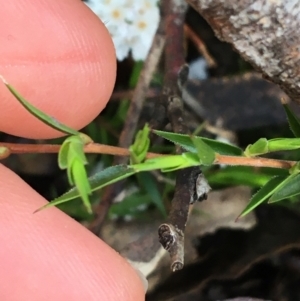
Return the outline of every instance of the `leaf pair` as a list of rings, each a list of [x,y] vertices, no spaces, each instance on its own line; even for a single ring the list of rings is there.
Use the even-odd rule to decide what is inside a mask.
[[[243,217],[257,207],[257,206],[266,201],[269,200],[268,203],[274,203],[300,194],[300,174],[293,174],[287,177],[283,176],[275,176],[270,180],[253,196],[248,204],[245,208],[240,215],[240,217]]]
[[[58,164],[61,169],[67,169],[67,172],[69,183],[76,186],[81,197],[88,212],[92,213],[91,205],[88,197],[91,193],[91,188],[89,183],[84,165],[88,163],[84,152],[84,148],[85,142],[82,136],[76,135],[67,138],[63,143],[60,149],[58,157]]]
[[[187,135],[161,131],[157,130],[152,130],[155,134],[168,140],[175,144],[179,145],[184,149],[190,152],[199,153],[199,157],[203,155],[204,160],[208,165],[211,164],[212,158],[214,155],[211,153],[218,153],[224,155],[231,155],[240,156],[243,154],[243,150],[233,145],[210,139],[202,137],[194,136]],[[208,156],[208,161],[204,158]]]

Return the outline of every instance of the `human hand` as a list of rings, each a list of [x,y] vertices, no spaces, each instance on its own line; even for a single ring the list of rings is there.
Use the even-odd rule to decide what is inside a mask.
[[[42,0],[38,1],[18,0],[1,2],[0,23],[0,74],[27,99],[38,108],[69,126],[78,129],[89,123],[104,107],[113,89],[116,67],[114,50],[110,37],[102,23],[80,0]],[[56,208],[50,208],[36,214],[32,212],[47,202],[11,171],[0,164],[0,245],[0,300],[69,300],[112,300],[133,301],[144,300],[145,295],[142,283],[137,274],[125,260],[103,242],[79,224]],[[18,136],[33,138],[51,138],[60,136],[60,133],[43,124],[29,113],[9,94],[4,85],[0,85],[0,130]]]

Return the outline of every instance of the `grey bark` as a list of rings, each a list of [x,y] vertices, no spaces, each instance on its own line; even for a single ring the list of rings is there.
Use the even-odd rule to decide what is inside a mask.
[[[222,40],[231,43],[244,59],[248,61],[268,79],[279,85],[287,94],[291,99],[300,102],[300,0],[187,0],[188,3],[205,18],[212,27],[217,37]]]

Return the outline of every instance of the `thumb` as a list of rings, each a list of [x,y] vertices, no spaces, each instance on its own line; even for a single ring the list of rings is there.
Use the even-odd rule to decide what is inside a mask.
[[[145,296],[142,284],[136,273],[123,258],[85,228],[56,208],[50,208],[35,214],[32,212],[47,202],[34,191],[15,174],[0,164],[0,178],[6,181],[0,185],[0,238],[1,242],[0,255],[0,300],[8,300],[12,301],[27,300],[35,301],[46,300],[78,301],[87,300],[111,300],[134,301],[144,300]]]
[[[105,27],[102,23],[83,2],[76,0],[42,0],[38,1],[22,0],[11,0],[1,2],[0,23],[0,74],[29,101],[38,108],[65,124],[77,129],[82,128],[98,115],[105,106],[113,89],[116,69],[115,51],[110,37]],[[63,135],[37,119],[25,110],[7,90],[4,85],[0,84],[0,130],[13,135],[31,138],[51,138]]]

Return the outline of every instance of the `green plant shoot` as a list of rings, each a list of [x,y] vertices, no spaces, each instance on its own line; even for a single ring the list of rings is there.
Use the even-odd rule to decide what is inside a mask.
[[[88,195],[92,194],[91,193],[91,188],[89,183],[84,165],[88,164],[84,151],[84,141],[82,137],[78,135],[68,137],[63,143],[60,149],[58,157],[58,164],[61,169],[67,169],[67,172],[69,183],[76,186],[84,203],[84,204],[90,214],[92,211],[91,206]]]
[[[136,135],[134,143],[129,147],[130,155],[130,163],[133,164],[137,164],[143,162],[145,158],[149,148],[150,144],[149,134],[150,130],[148,124],[145,124],[144,128],[143,129],[138,131],[137,135]]]
[[[299,149],[300,147],[300,138],[279,138],[268,140],[265,138],[261,138],[258,140],[253,144],[248,145],[244,153],[246,157],[252,157],[278,151],[285,151]]]
[[[174,133],[170,132],[161,131],[157,130],[153,130],[154,133],[159,136],[162,137],[171,142],[178,145],[187,151],[197,153],[198,151],[196,146],[195,145],[195,141],[198,141],[203,142],[207,145],[215,152],[224,155],[230,155],[241,156],[243,153],[242,149],[233,145],[225,143],[211,139],[206,138],[197,136],[193,136],[194,141],[192,141],[190,135]]]
[[[215,160],[215,153],[213,149],[209,146],[201,139],[196,139],[196,137],[192,136],[189,137],[197,150],[197,154],[199,159],[199,162],[204,165],[212,165]]]

